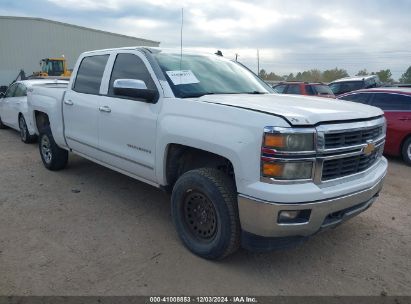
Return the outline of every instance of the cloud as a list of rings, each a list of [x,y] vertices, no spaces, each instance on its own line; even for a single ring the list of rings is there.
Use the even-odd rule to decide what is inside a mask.
[[[6,15],[10,14],[41,17],[159,41],[163,47],[179,47],[180,42],[181,8],[184,8],[184,22],[183,39],[185,47],[214,51],[220,49],[232,59],[237,52],[241,60],[255,70],[256,65],[256,49],[260,48],[260,66],[269,71],[281,74],[314,68],[325,69],[337,67],[345,68],[352,74],[365,67],[368,71],[390,68],[397,79],[411,63],[411,19],[409,15],[411,8],[411,1],[398,0],[394,3],[388,0],[364,0],[360,2],[356,0],[335,1],[327,0],[286,1],[274,0],[234,0],[218,1],[182,0],[178,2],[174,0],[59,0],[18,1],[0,0],[0,14]]]
[[[328,28],[321,31],[320,36],[330,40],[359,40],[363,35],[363,33],[359,30],[355,28],[351,27],[331,27],[333,28]]]

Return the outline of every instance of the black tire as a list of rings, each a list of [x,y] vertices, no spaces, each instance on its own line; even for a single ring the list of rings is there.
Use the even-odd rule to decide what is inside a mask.
[[[236,188],[233,180],[223,172],[213,168],[202,168],[189,171],[183,174],[177,181],[173,188],[171,200],[171,210],[172,216],[178,235],[186,247],[195,254],[207,259],[214,260],[222,259],[227,256],[233,253],[239,248],[241,231],[238,213],[237,196]]]
[[[21,138],[22,142],[26,143],[26,144],[35,142],[37,138],[36,135],[30,135],[25,119],[23,115],[20,115],[18,119],[19,119],[20,138]]]
[[[50,127],[46,127],[40,131],[39,142],[39,150],[41,158],[45,167],[50,170],[55,171],[60,170],[65,168],[68,162],[68,151],[61,148],[56,144],[53,137],[51,132]]]
[[[407,165],[411,166],[411,136],[404,141],[404,142],[402,146],[402,155],[403,159],[406,163]]]
[[[1,116],[0,118],[0,129],[7,129],[7,126],[3,124],[3,123],[1,119]]]

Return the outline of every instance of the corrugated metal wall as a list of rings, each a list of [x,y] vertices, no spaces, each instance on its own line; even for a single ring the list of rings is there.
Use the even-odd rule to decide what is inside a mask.
[[[25,71],[27,76],[39,70],[39,62],[42,58],[53,57],[60,57],[64,54],[67,59],[69,68],[72,69],[78,57],[82,52],[92,50],[108,48],[131,46],[159,46],[159,42],[120,35],[42,19],[17,17],[4,17],[0,16],[0,85],[7,85],[14,80],[21,69]]]

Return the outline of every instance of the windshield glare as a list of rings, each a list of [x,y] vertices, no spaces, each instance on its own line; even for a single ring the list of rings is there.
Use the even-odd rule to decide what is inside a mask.
[[[273,93],[272,89],[251,72],[241,65],[218,56],[192,55],[183,54],[181,62],[180,61],[180,54],[163,53],[159,53],[154,55],[162,70],[176,97],[182,98],[191,97],[197,97],[208,94],[239,94],[243,93],[258,94]],[[188,77],[183,80],[179,80],[184,84],[178,84],[178,79],[169,77],[175,71],[188,71]]]
[[[329,86],[325,85],[315,85],[313,86],[315,90],[318,93],[316,94],[325,95],[333,95],[333,91],[331,90]]]
[[[339,82],[330,84],[330,87],[334,94],[340,94],[356,90],[358,90],[364,87],[364,82],[362,81],[348,81],[346,82]]]

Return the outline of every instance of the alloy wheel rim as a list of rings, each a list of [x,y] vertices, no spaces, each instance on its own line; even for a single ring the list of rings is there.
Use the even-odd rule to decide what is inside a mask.
[[[19,120],[20,134],[22,139],[25,140],[26,140],[27,136],[26,130],[26,126],[24,118],[21,116]]]
[[[50,144],[50,142],[47,136],[44,135],[41,140],[41,151],[43,158],[47,164],[51,163],[52,158],[52,154]]]
[[[408,146],[407,153],[409,159],[411,160],[411,142]]]
[[[212,241],[216,234],[217,230],[217,220],[216,211],[213,204],[207,196],[202,193],[198,191],[191,190],[185,197],[183,206],[184,218],[186,226],[191,235],[197,239],[202,242],[208,242]]]

